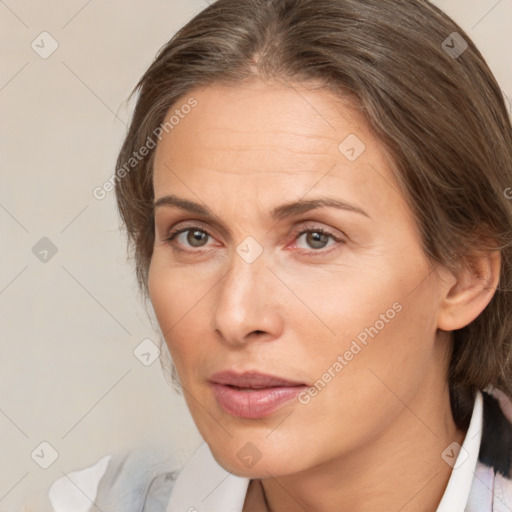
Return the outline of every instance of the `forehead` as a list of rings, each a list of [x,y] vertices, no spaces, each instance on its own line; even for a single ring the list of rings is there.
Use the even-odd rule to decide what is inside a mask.
[[[356,132],[361,139],[369,139],[368,129],[349,99],[337,97],[326,89],[312,89],[300,84],[288,85],[255,81],[232,86],[217,84],[196,89],[180,99],[169,110],[166,119],[170,118],[174,112],[178,113],[192,97],[198,103],[188,114],[182,115],[176,124],[163,137],[158,149],[178,149],[183,142],[211,150],[229,149],[239,145],[250,151],[266,152],[268,148],[261,146],[266,143],[274,149],[291,149],[293,153],[316,154],[330,154],[338,157],[338,144],[351,132]]]
[[[218,84],[193,90],[176,102],[167,114],[166,119],[174,114],[179,120],[163,136],[157,147],[154,163],[154,185],[156,197],[177,190],[190,195],[190,186],[199,197],[211,196],[213,189],[221,191],[223,185],[236,187],[239,200],[257,195],[275,203],[276,197],[299,198],[313,188],[322,193],[339,191],[342,196],[369,200],[376,208],[385,208],[389,202],[397,203],[398,190],[390,169],[390,160],[380,140],[373,135],[350,99],[338,97],[326,89],[314,89],[295,84],[289,86],[255,81],[235,86]],[[183,108],[192,99],[197,103],[193,109]]]

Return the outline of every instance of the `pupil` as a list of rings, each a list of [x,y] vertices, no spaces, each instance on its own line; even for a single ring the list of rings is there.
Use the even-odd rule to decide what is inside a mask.
[[[317,232],[311,232],[307,234],[308,238],[308,242],[312,247],[317,248],[322,248],[325,246],[327,235],[323,233]]]
[[[203,232],[198,230],[193,230],[195,231],[189,231],[189,234],[187,238],[189,243],[193,246],[199,246],[203,245],[200,242],[206,238],[207,234]],[[196,243],[199,242],[198,244]]]

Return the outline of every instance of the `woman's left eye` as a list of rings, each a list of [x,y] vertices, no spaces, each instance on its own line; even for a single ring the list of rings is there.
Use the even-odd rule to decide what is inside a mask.
[[[313,228],[303,229],[294,235],[295,246],[304,249],[314,249],[305,254],[320,253],[320,250],[334,243],[344,243],[344,241],[330,232],[322,228]],[[173,230],[164,241],[176,245],[175,240],[179,241],[179,245],[195,248],[200,248],[207,247],[207,242],[209,238],[213,238],[205,229],[196,226]],[[297,243],[302,237],[308,247],[302,247]],[[179,251],[198,252],[185,249],[174,247]],[[332,243],[328,244],[330,238]]]
[[[332,244],[327,245],[330,238],[334,243],[342,241],[337,238],[331,233],[319,228],[310,229],[304,230],[298,233],[295,240],[301,240],[299,239],[305,235],[304,241],[310,246],[305,249],[310,248],[318,250],[327,247]]]

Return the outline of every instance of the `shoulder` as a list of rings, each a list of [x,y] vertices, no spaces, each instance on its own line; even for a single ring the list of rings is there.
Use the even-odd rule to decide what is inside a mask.
[[[164,512],[181,465],[176,457],[161,450],[143,448],[138,448],[128,451],[106,454],[90,466],[74,471],[55,481],[50,488],[48,495],[54,512],[86,512],[97,509],[110,512]]]

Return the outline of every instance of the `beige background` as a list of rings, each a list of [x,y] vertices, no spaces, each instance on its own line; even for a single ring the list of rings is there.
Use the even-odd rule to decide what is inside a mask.
[[[158,339],[137,296],[132,270],[125,260],[125,243],[119,230],[113,192],[100,202],[91,193],[113,174],[115,158],[132,108],[125,99],[160,47],[194,14],[207,6],[204,0],[149,0],[143,1],[83,0],[58,1],[0,0],[0,155],[0,223],[2,246],[0,257],[1,370],[0,375],[0,512],[18,510],[31,496],[46,492],[47,486],[65,473],[91,465],[103,455],[132,448],[161,446],[170,451],[178,449],[177,458],[184,461],[201,442],[183,402],[167,384],[157,360],[148,367],[132,353],[144,338]],[[512,98],[512,71],[509,63],[512,46],[512,0],[436,0],[437,4],[453,17],[477,43],[507,96]],[[58,457],[48,469],[41,469],[30,455],[45,440],[58,452]],[[60,46],[45,60],[30,45],[45,30]],[[45,236],[58,250],[43,263],[31,250]],[[47,35],[45,40],[44,51],[52,47]]]

